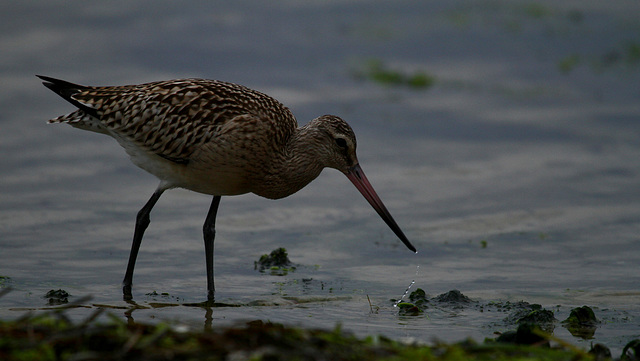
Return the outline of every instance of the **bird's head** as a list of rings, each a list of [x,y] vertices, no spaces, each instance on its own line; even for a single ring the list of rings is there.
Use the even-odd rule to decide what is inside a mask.
[[[351,127],[342,119],[336,116],[330,115],[323,115],[313,120],[311,123],[316,130],[317,143],[320,145],[317,149],[317,156],[324,162],[326,167],[333,168],[338,170],[345,174],[349,173],[349,169],[358,164],[356,153],[356,140],[355,135]]]
[[[317,156],[324,162],[326,167],[334,168],[344,173],[391,229],[410,250],[417,252],[415,248],[406,237],[385,206],[382,202],[360,167],[356,154],[356,140],[355,135],[351,127],[343,120],[337,116],[329,115],[325,115],[315,119],[311,122],[312,126],[318,130],[317,136],[318,144],[323,145],[318,148]]]

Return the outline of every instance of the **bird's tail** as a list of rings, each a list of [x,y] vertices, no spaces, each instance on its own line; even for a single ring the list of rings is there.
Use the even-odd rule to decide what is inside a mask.
[[[46,76],[36,75],[38,77],[43,80],[43,84],[57,94],[87,114],[94,117],[98,117],[96,109],[86,105],[74,98],[75,95],[89,89],[89,87]],[[64,117],[60,117],[51,120],[50,122],[63,122],[65,121]]]

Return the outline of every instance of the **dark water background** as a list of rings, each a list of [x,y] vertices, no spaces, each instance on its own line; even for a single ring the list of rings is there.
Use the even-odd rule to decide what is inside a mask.
[[[555,335],[586,348],[590,342],[603,342],[616,350],[640,334],[640,9],[639,1],[322,1],[287,1],[183,2],[129,0],[104,3],[80,1],[25,1],[0,3],[0,286],[15,289],[0,300],[0,318],[13,318],[46,305],[43,295],[50,289],[65,289],[76,298],[93,295],[86,308],[68,311],[83,318],[99,305],[126,307],[119,294],[136,213],[152,193],[158,181],[132,165],[113,139],[62,125],[46,126],[45,120],[72,111],[72,107],[43,87],[33,74],[42,74],[90,85],[127,84],[182,77],[199,77],[233,81],[268,93],[289,106],[302,124],[323,113],[338,114],[349,122],[358,136],[358,152],[363,169],[419,253],[413,256],[393,235],[343,175],[329,169],[307,188],[284,200],[270,201],[251,195],[222,198],[216,244],[217,301],[251,306],[213,309],[213,327],[260,319],[302,326],[331,328],[338,324],[361,335],[382,333],[397,338],[458,341],[470,336],[478,340],[509,328],[500,325],[505,313],[431,310],[419,317],[400,317],[390,300],[399,298],[412,281],[432,296],[457,288],[478,302],[525,300],[555,310],[557,319],[565,319],[573,306],[590,305],[602,321],[592,340],[576,339],[558,325]],[[180,190],[167,192],[156,207],[141,249],[134,280],[134,298],[143,306],[203,301],[205,292],[204,261],[201,228],[211,197]],[[132,315],[138,321],[172,321],[197,327],[206,321],[203,308],[177,306],[136,310]],[[299,269],[282,277],[255,272],[253,262],[276,247],[285,247]],[[367,75],[373,64],[403,75],[429,74],[437,80],[431,88],[381,84]],[[367,295],[379,311],[372,314]],[[169,296],[146,296],[155,291]]]

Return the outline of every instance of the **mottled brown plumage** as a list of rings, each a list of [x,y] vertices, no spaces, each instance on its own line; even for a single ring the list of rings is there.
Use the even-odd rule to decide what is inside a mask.
[[[75,112],[48,121],[52,123],[68,123],[75,127],[109,135],[116,139],[129,155],[134,163],[159,178],[161,182],[153,196],[138,215],[131,256],[124,283],[125,296],[130,296],[133,267],[142,236],[149,222],[149,213],[162,193],[167,189],[179,187],[215,196],[205,226],[205,243],[207,251],[207,263],[209,296],[213,299],[213,276],[212,263],[214,223],[220,196],[252,193],[275,200],[293,194],[317,177],[325,167],[335,168],[347,175],[365,197],[408,248],[415,251],[382,203],[362,172],[356,156],[356,138],[350,126],[341,118],[330,115],[320,116],[300,128],[290,110],[272,97],[240,85],[220,81],[199,79],[182,79],[124,86],[92,87],[79,85],[48,77],[40,76],[46,86],[77,107]]]

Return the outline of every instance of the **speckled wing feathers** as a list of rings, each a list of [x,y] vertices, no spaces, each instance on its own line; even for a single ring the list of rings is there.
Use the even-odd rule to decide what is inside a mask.
[[[189,157],[198,146],[216,136],[227,122],[249,117],[273,121],[278,119],[284,131],[277,135],[285,137],[297,127],[295,119],[289,110],[276,100],[266,95],[239,85],[218,81],[198,79],[184,79],[156,82],[137,85],[106,87],[87,87],[43,77],[49,83],[48,87],[79,108],[76,112],[50,120],[50,122],[67,122],[76,127],[126,138],[139,146],[177,163],[188,163]]]

